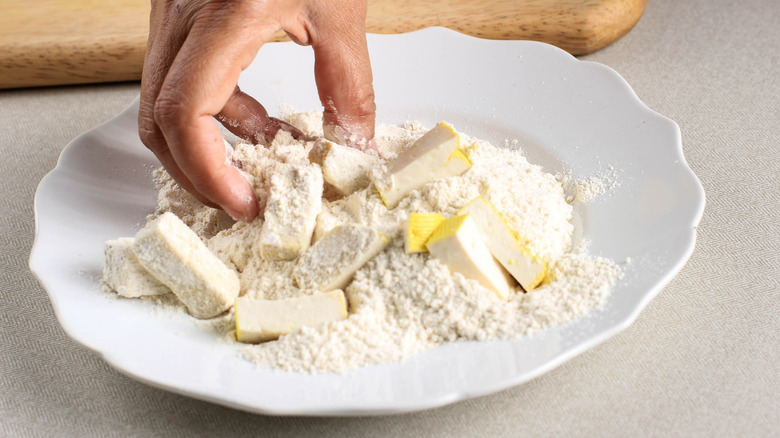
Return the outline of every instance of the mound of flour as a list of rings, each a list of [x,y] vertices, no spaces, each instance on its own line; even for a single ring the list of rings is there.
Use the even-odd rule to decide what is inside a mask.
[[[392,244],[359,270],[346,290],[350,311],[348,319],[312,328],[306,326],[274,341],[242,348],[239,355],[263,367],[304,372],[342,372],[356,367],[400,360],[444,342],[517,337],[572,320],[604,302],[621,271],[612,261],[588,255],[583,248],[572,248],[572,209],[560,180],[527,161],[516,144],[500,148],[464,135],[463,143],[474,166],[465,175],[437,180],[414,192],[391,211],[387,209],[372,186],[341,199],[324,200],[315,235],[341,224],[352,223],[371,227],[393,238]],[[509,302],[498,301],[492,292],[458,274],[452,274],[444,264],[426,253],[408,254],[404,252],[402,226],[410,212],[437,212],[451,217],[478,195],[488,199],[506,218],[508,223],[531,251],[549,262],[548,277],[544,284],[527,294],[518,289]],[[159,190],[157,214],[172,210],[188,224],[226,264],[240,273],[242,295],[279,300],[301,294],[289,276],[295,261],[266,261],[252,255],[252,245],[262,226],[261,218],[250,224],[235,222],[220,211],[207,208],[173,182],[164,170],[155,174]],[[288,133],[280,132],[270,145],[254,145],[238,142],[227,157],[252,180],[260,203],[266,200],[271,171],[275,162],[309,164],[308,153],[313,143],[294,140]],[[377,126],[376,141],[383,158],[389,160],[428,130],[417,122],[408,122],[401,126]],[[283,118],[310,136],[322,136],[320,113],[287,113]],[[227,338],[233,337],[229,314],[214,325]]]

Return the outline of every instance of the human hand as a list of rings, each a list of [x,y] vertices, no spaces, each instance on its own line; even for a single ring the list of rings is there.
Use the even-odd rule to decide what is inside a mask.
[[[271,139],[280,128],[292,130],[294,135],[301,135],[295,129],[270,116],[262,105],[237,87],[239,74],[252,62],[258,51],[280,28],[296,43],[313,47],[315,58],[315,76],[319,97],[324,107],[323,120],[325,135],[331,140],[363,149],[373,148],[375,109],[372,79],[365,34],[366,0],[332,0],[325,2],[310,0],[152,0],[149,37],[142,76],[139,121],[140,138],[179,184],[207,205],[219,206],[236,219],[251,221],[259,214],[259,206],[252,187],[237,169],[225,163],[225,150],[221,135],[212,117],[217,117],[229,131],[252,142],[260,136]]]

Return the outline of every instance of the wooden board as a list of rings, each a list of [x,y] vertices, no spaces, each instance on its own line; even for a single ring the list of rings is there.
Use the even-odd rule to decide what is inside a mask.
[[[148,28],[149,0],[3,0],[0,16],[0,88],[136,80],[140,78]],[[401,33],[432,26],[443,26],[474,36],[492,39],[527,39],[551,43],[575,55],[590,53],[614,42],[630,30],[640,19],[647,0],[428,0],[368,0],[367,31],[375,33]],[[279,33],[275,40],[284,39],[284,33]]]

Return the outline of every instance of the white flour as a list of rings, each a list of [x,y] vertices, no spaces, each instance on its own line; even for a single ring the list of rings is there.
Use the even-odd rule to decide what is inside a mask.
[[[389,212],[372,186],[339,200],[324,200],[314,239],[338,225],[348,223],[369,226],[393,238],[392,243],[359,271],[345,291],[351,309],[348,319],[313,328],[302,328],[271,342],[241,348],[241,356],[264,367],[307,372],[340,372],[359,366],[399,360],[443,342],[516,337],[571,320],[604,303],[620,271],[613,262],[587,255],[583,249],[571,249],[572,213],[562,180],[527,162],[516,143],[501,148],[463,136],[473,167],[462,176],[437,180],[414,192]],[[405,254],[400,228],[411,212],[438,212],[451,217],[477,196],[483,196],[504,214],[511,229],[519,231],[521,242],[551,265],[546,283],[529,293],[517,292],[509,302],[497,301],[494,293],[459,274],[452,274],[444,264],[427,254]],[[156,175],[160,189],[157,214],[171,210],[185,221],[227,265],[240,272],[241,294],[268,299],[288,298],[307,291],[297,290],[290,276],[294,261],[266,261],[253,256],[252,246],[263,226],[261,218],[250,224],[236,223],[223,213],[203,206],[175,184],[163,170]],[[294,140],[282,131],[269,147],[238,143],[229,156],[255,186],[261,205],[267,198],[270,173],[274,162],[309,164],[308,153],[313,143]],[[401,126],[377,126],[376,141],[384,159],[391,158],[428,130],[415,121]],[[321,136],[321,117],[318,113],[288,113],[283,118],[310,136]],[[569,195],[569,201],[581,202],[601,191],[596,180],[583,184],[578,196]],[[219,332],[230,335],[232,312],[211,325]]]
[[[590,201],[592,199],[605,194],[610,190],[614,189],[620,185],[617,178],[617,173],[613,166],[609,166],[606,170],[599,173],[586,179],[580,180],[575,179],[570,172],[556,175],[563,187],[565,192],[566,200],[571,203],[581,203]]]

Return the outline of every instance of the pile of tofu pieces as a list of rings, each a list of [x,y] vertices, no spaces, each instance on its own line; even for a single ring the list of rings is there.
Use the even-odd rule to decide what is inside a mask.
[[[425,134],[378,172],[371,173],[378,163],[376,157],[320,138],[312,150],[310,159],[317,167],[278,163],[273,173],[261,231],[253,245],[253,255],[264,259],[293,261],[292,278],[302,294],[290,299],[268,300],[239,296],[240,286],[237,272],[223,263],[189,227],[171,212],[163,213],[150,222],[133,237],[108,241],[105,248],[104,283],[125,298],[173,293],[195,318],[205,319],[216,317],[234,308],[237,340],[248,344],[269,341],[304,326],[314,326],[348,318],[348,309],[344,291],[355,273],[388,245],[391,239],[372,228],[351,224],[336,226],[312,242],[326,182],[343,197],[373,184],[388,209],[393,209],[411,192],[436,179],[461,175],[470,169],[471,163],[461,147],[460,135],[449,124],[442,122]],[[516,283],[529,292],[545,278],[547,264],[526,249],[500,213],[484,198],[478,197],[449,219],[437,213],[410,213],[404,234],[406,253],[428,252],[448,266],[450,270],[476,281],[504,301],[510,298]]]

